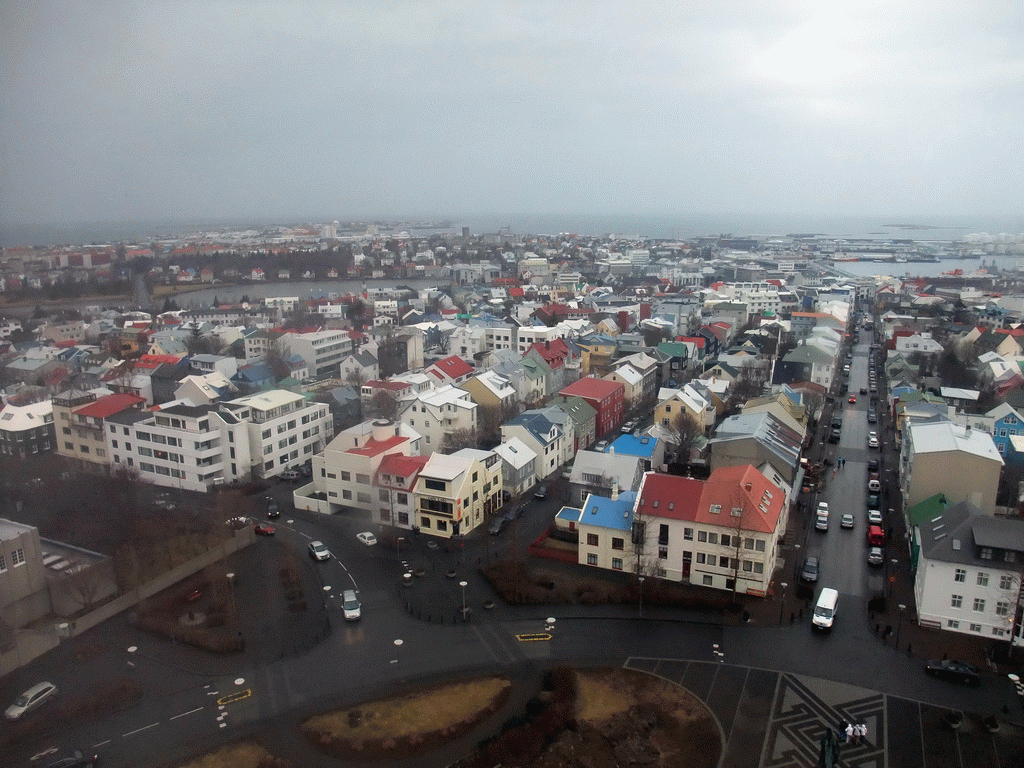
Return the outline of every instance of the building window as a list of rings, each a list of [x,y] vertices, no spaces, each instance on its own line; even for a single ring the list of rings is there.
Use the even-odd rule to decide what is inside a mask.
[[[694,529],[690,528],[684,528],[684,540],[689,541],[693,540],[694,533]]]
[[[721,539],[721,546],[731,546],[731,539],[730,535],[726,534],[722,534]]]
[[[696,562],[699,564],[706,564],[706,554],[702,552],[698,552],[696,555]]]
[[[995,613],[1000,616],[1004,616],[1008,615],[1010,603],[1006,601],[998,601],[996,604]]]
[[[715,545],[717,545],[718,541],[718,534],[714,532],[710,532],[708,535],[708,543]]]
[[[951,595],[951,608],[962,608],[963,595]]]
[[[398,503],[403,504],[408,504],[408,497],[406,493],[397,493],[397,497],[396,499]]]
[[[713,577],[710,575],[704,575],[702,578],[702,584],[705,586],[713,586]]]
[[[764,570],[764,564],[759,561],[754,562],[754,572],[757,574],[763,574]]]
[[[1004,574],[1000,576],[1000,581],[999,586],[1000,590],[1007,590],[1012,589],[1013,585],[1013,577],[1010,575]]]
[[[6,572],[7,568],[5,556],[3,553],[0,553],[0,572]]]
[[[23,548],[19,548],[12,551],[11,554],[12,566],[15,567],[19,566],[25,563],[25,558]]]
[[[668,558],[668,548],[665,546],[659,546],[658,557],[663,560]]]
[[[587,565],[598,565],[598,558],[596,553],[589,553],[587,556]]]
[[[976,612],[983,612],[985,609],[986,601],[981,598],[975,598],[973,602],[973,610]]]
[[[983,630],[981,624],[971,623],[969,629],[972,632],[979,633]]]
[[[347,500],[351,500],[352,498],[352,492],[349,490],[343,490],[342,493],[342,498]]]
[[[379,492],[379,500],[385,502],[389,501],[389,492],[382,488]]]
[[[623,570],[623,558],[612,558],[612,570]]]
[[[427,528],[427,529],[431,528],[431,519],[425,516],[421,516],[421,528]]]
[[[599,546],[599,538],[598,534],[588,533],[587,536],[587,546]]]
[[[717,566],[717,556],[713,554],[707,554],[707,564],[710,566]]]
[[[612,537],[612,550],[624,550],[624,539],[622,538]]]
[[[965,582],[966,578],[966,569],[957,568],[955,569],[954,582]]]
[[[987,587],[989,583],[989,574],[985,572],[979,572],[977,575],[977,585],[980,586]]]
[[[960,625],[959,620],[947,620],[947,627],[953,629],[958,629]]]
[[[993,559],[993,552],[992,548],[988,547],[981,547],[979,553],[980,560],[981,559],[989,560]]]

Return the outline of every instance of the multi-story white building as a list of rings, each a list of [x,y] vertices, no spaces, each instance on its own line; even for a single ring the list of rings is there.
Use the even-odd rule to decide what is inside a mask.
[[[464,449],[450,455],[432,454],[420,472],[414,491],[419,529],[423,533],[446,538],[467,534],[485,521],[487,515],[500,509],[502,484],[502,461],[496,452]]]
[[[984,637],[994,641],[1007,640],[1014,631],[1013,644],[1022,645],[1022,628],[1016,620],[1020,593],[1021,565],[1024,560],[1024,524],[1019,519],[994,517],[980,512],[968,503],[962,502],[950,507],[937,516],[914,528],[915,577],[915,598],[918,620],[922,626]]]
[[[419,473],[428,460],[427,456],[409,456],[397,453],[385,455],[379,464],[375,480],[377,492],[377,518],[380,523],[403,529],[410,529],[416,525],[416,507],[413,493]]]
[[[274,476],[292,465],[301,463],[322,449],[332,436],[333,427],[327,404],[306,401],[303,396],[283,390],[273,390],[227,402],[197,406],[176,404],[159,411],[125,411],[107,418],[105,438],[112,465],[136,468],[142,479],[155,484],[206,492],[221,483]]]
[[[281,341],[290,353],[299,355],[305,361],[311,376],[315,378],[335,377],[339,375],[340,362],[353,351],[353,341],[347,330],[324,330],[302,334],[285,334]]]
[[[398,418],[424,437],[420,447],[421,453],[425,455],[441,450],[444,446],[446,437],[455,432],[466,431],[475,433],[477,428],[477,405],[467,391],[451,385],[445,385],[433,390],[428,390],[404,397],[398,404]]]
[[[351,509],[361,509],[380,519],[382,506],[378,487],[375,482],[382,461],[389,455],[414,456],[419,454],[420,435],[405,424],[381,419],[374,421],[366,421],[339,433],[321,454],[313,458],[313,480],[308,497],[315,493],[324,493],[327,498],[326,506],[313,503],[306,505],[296,498],[297,505],[330,513]],[[387,508],[390,517],[390,504]]]
[[[561,463],[562,457],[567,451],[566,444],[571,447],[572,443],[566,440],[564,433],[559,425],[551,421],[540,411],[527,411],[501,426],[502,443],[517,437],[536,454],[534,472],[538,480],[542,480],[555,472]]]

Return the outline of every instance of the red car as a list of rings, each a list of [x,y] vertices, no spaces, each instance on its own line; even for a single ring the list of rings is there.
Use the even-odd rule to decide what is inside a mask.
[[[851,404],[855,404],[857,401],[856,396],[851,395],[847,401]]]
[[[264,523],[254,525],[254,531],[257,535],[268,536],[274,535],[276,530],[274,526]]]

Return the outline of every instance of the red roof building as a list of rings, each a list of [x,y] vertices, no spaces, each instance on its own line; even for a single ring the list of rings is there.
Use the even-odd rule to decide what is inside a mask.
[[[145,398],[130,394],[115,393],[97,399],[74,410],[74,415],[88,418],[101,420],[126,410],[133,409],[142,409],[145,405]]]
[[[474,372],[473,367],[460,357],[454,355],[443,359],[426,368],[424,373],[437,379],[439,384],[447,384],[458,385],[472,376]]]
[[[620,426],[624,415],[624,385],[619,382],[591,377],[585,377],[562,389],[559,394],[569,397],[576,396],[584,400],[597,411],[595,427],[596,435],[600,437]]]

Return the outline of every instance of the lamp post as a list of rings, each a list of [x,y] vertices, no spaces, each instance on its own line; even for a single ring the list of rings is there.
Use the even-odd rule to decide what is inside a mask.
[[[459,585],[462,589],[462,611],[463,619],[465,619],[467,613],[466,598],[466,588],[468,584],[465,580],[459,582]]]
[[[899,612],[898,625],[896,637],[896,641],[895,646],[897,650],[899,649],[900,637],[902,625],[902,619],[903,613],[906,608],[906,605],[902,603],[898,605]]]
[[[780,585],[782,588],[782,597],[780,605],[780,624],[782,623],[784,615],[785,601],[786,589],[788,586],[787,582],[781,582]]]
[[[639,586],[639,618],[642,619],[643,615],[643,588],[645,577],[643,576],[638,576]]]
[[[895,581],[895,573],[898,562],[898,558],[891,558],[890,562],[892,567],[892,573],[890,576],[888,573],[888,566],[887,569],[887,581],[889,589],[889,596],[891,599],[893,592],[893,585]]]
[[[398,664],[400,657],[400,649],[403,644],[403,640],[399,639],[394,640],[394,645],[396,649],[396,658],[390,663]]]
[[[232,618],[235,619],[236,610],[235,599],[233,585],[235,574],[232,572],[226,574],[226,578],[229,584],[229,589],[231,601],[232,613]]]
[[[400,552],[400,548],[401,542],[406,541],[405,537],[396,537],[396,551],[399,562],[402,562]]]

